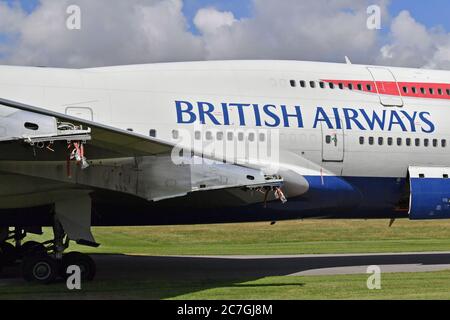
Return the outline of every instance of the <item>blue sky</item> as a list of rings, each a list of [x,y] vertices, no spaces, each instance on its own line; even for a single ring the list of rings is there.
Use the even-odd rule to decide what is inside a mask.
[[[443,26],[446,30],[450,32],[450,20],[448,17],[450,10],[450,1],[446,0],[430,0],[426,1],[398,0],[391,0],[390,10],[391,16],[396,16],[401,10],[407,10],[411,12],[413,17],[419,22],[426,25],[428,27]],[[195,28],[192,23],[193,18],[199,9],[205,7],[210,6],[222,11],[232,11],[236,18],[251,17],[252,13],[252,0],[184,0],[184,13],[188,20],[192,31],[196,32]],[[28,12],[32,12],[34,8],[38,5],[39,0],[0,0],[9,4],[16,2],[20,2],[23,8]]]
[[[390,12],[392,16],[396,16],[399,12],[403,10],[407,10],[411,12],[412,16],[419,22],[426,25],[428,27],[443,26],[446,30],[450,32],[450,21],[449,17],[450,7],[450,1],[446,0],[427,0],[429,1],[421,0],[416,1],[410,0],[392,0],[390,7]]]

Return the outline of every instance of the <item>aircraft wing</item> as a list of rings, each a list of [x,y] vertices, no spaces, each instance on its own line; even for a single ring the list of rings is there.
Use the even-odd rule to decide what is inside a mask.
[[[118,188],[151,201],[155,201],[183,196],[192,192],[203,192],[221,189],[244,188],[278,188],[282,183],[281,177],[265,175],[262,169],[257,169],[239,165],[222,163],[222,159],[217,163],[211,158],[213,165],[174,164],[170,158],[175,145],[151,137],[86,120],[18,102],[0,98],[0,106],[15,109],[11,114],[16,115],[18,109],[25,113],[14,118],[2,116],[0,108],[0,141],[13,141],[21,140],[33,145],[50,141],[81,141],[88,140],[89,152],[85,155],[91,162],[90,170],[78,170],[73,173],[76,179],[67,176],[66,171],[52,169],[54,165],[44,160],[55,160],[56,154],[50,152],[51,159],[43,158],[41,163],[31,163],[27,160],[33,159],[31,152],[26,153],[28,158],[19,158],[17,148],[10,151],[2,144],[0,171],[51,179],[58,181],[74,183],[105,189],[114,190]],[[110,174],[111,166],[119,166],[122,171],[117,178],[105,181],[100,178]],[[36,134],[27,136],[31,130],[20,131],[26,122],[32,122],[29,126],[40,127]],[[61,123],[69,123],[76,126],[75,130],[60,130]],[[67,151],[62,143],[60,156],[57,160],[65,162]],[[95,156],[96,149],[108,150],[113,156],[104,152]],[[2,126],[13,126],[4,130],[7,134],[2,136]],[[123,181],[122,176],[130,176],[126,185]],[[188,153],[195,152],[188,149]]]
[[[37,114],[46,117],[50,117],[54,118],[58,121],[69,122],[76,125],[80,125],[89,128],[91,139],[90,144],[103,148],[124,156],[141,156],[156,155],[170,152],[174,146],[152,137],[146,136],[140,134],[94,122],[52,111],[47,109],[29,105],[18,102],[0,98],[0,105],[7,107],[24,111],[33,114]],[[37,142],[41,139],[49,138],[57,136],[58,132],[48,132],[48,134],[41,137],[36,137],[35,141]],[[22,138],[24,136],[11,136],[9,140],[14,140]],[[64,132],[60,132],[59,135],[64,136]]]

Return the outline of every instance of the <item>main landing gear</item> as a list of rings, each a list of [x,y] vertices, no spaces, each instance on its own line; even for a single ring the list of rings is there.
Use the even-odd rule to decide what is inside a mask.
[[[8,228],[5,236],[0,238],[0,270],[6,266],[12,266],[20,262],[23,277],[26,281],[47,284],[54,282],[59,278],[66,279],[70,276],[67,272],[68,266],[77,266],[80,268],[82,281],[92,281],[96,273],[96,266],[92,258],[85,254],[77,252],[63,253],[69,246],[69,240],[63,229],[62,225],[56,219],[53,227],[54,239],[41,243],[33,241],[29,241],[22,244],[22,240],[26,237],[26,233],[23,229],[16,228],[11,233]],[[15,246],[8,242],[11,240],[15,241]],[[0,230],[0,237],[2,233]]]

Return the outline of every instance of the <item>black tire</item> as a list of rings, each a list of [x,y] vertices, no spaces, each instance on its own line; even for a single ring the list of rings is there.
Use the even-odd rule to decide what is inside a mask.
[[[74,265],[79,266],[81,270],[81,280],[84,281],[89,282],[94,280],[96,273],[96,265],[92,258],[88,255],[77,252],[71,252],[64,255],[62,261],[60,273],[63,279],[67,280],[69,276],[67,273],[67,267]]]
[[[17,261],[18,257],[17,251],[14,245],[11,244],[7,242],[2,242],[4,243],[0,243],[0,248],[2,252],[4,263],[5,265],[9,265],[13,264]]]
[[[58,262],[47,254],[31,254],[24,257],[22,264],[22,271],[23,277],[26,281],[30,282],[34,282],[44,284],[49,284],[55,281],[58,275],[59,267]]]
[[[46,251],[46,249],[44,245],[38,242],[34,241],[26,241],[20,248],[20,255],[22,258],[27,255],[34,254],[44,254]]]

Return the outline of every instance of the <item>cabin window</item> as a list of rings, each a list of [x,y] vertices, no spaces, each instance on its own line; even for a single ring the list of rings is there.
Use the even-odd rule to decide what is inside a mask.
[[[388,145],[391,146],[393,145],[393,138],[391,137],[389,137],[387,141]]]
[[[233,132],[228,132],[227,135],[227,140],[229,141],[233,141],[234,140],[234,136]]]
[[[331,141],[332,139],[330,135],[327,135],[325,141],[326,139],[326,143],[328,144],[331,144]]]
[[[443,95],[443,91],[440,87],[438,90],[438,94],[441,95]]]
[[[408,92],[408,87],[404,86],[406,87],[403,87],[403,91],[406,95]]]
[[[316,86],[316,82],[314,81],[310,81],[310,86],[311,88],[315,88]]]
[[[251,142],[255,141],[255,134],[253,133],[249,133],[248,138],[249,141]]]
[[[360,145],[364,145],[364,139],[365,141],[364,137],[360,137],[359,140]]]
[[[369,145],[374,145],[374,137],[369,137]]]
[[[397,146],[402,146],[402,138],[397,138]]]
[[[446,89],[447,96],[448,94],[450,97],[450,89]]]
[[[370,84],[366,84],[368,85],[366,86],[368,91],[372,91],[372,86]]]
[[[449,175],[447,174],[443,174],[443,178],[446,179],[450,178],[449,177]]]
[[[329,83],[329,88],[331,89],[335,89],[335,87],[333,83]]]
[[[265,140],[265,134],[264,133],[260,133],[259,136],[259,141],[264,142]]]
[[[300,86],[303,88],[307,87],[306,86],[306,82],[303,80],[300,81]]]
[[[434,89],[433,88],[429,88],[429,92],[432,96],[434,93]]]
[[[411,89],[413,94],[416,94],[417,92],[417,91],[416,87],[412,87]]]
[[[420,88],[420,90],[422,94],[426,94],[426,92],[425,88]]]
[[[438,147],[438,139],[433,139],[433,147]]]
[[[384,143],[384,138],[383,137],[379,137],[378,139],[378,143],[381,147]]]
[[[444,139],[442,139],[441,141],[441,145],[444,149],[447,145],[447,141]]]
[[[429,139],[424,139],[424,146],[427,147],[429,146]]]
[[[195,137],[195,140],[200,140],[201,138],[201,132],[199,131],[195,131],[195,135],[194,133]]]
[[[339,89],[343,90],[344,88],[344,87],[343,83],[339,83],[339,85],[338,83]]]
[[[218,141],[222,141],[223,140],[223,136],[224,136],[223,132],[217,132],[216,137]]]
[[[357,87],[359,91],[362,91],[363,89],[362,84],[358,84]]]
[[[406,138],[406,144],[407,146],[411,146],[411,139],[410,138]]]
[[[238,139],[239,141],[243,141],[244,139],[244,133],[240,132],[239,134],[238,132]]]
[[[319,84],[320,88],[325,89],[325,83],[323,82],[319,82]]]
[[[418,137],[416,140],[415,138],[415,145],[416,147],[420,147],[421,143],[421,141]]]
[[[208,131],[206,133],[206,140],[210,141],[213,140],[213,136],[212,132]]]
[[[296,81],[294,80],[290,80],[290,83],[291,87],[296,87]]]
[[[152,137],[156,138],[157,134],[157,131],[155,129],[151,129],[149,132],[150,137]]]
[[[173,129],[172,134],[173,139],[178,139],[179,137],[179,131],[178,130],[174,130]]]
[[[349,90],[353,90],[353,85],[354,84],[350,83],[349,82],[348,87]]]

